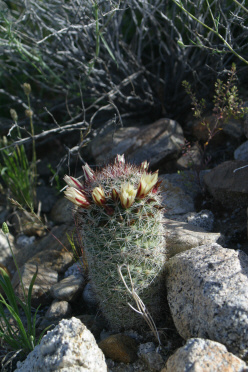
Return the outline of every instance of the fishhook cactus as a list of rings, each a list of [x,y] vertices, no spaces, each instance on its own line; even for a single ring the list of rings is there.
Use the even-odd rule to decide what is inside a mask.
[[[125,163],[124,156],[117,155],[114,164],[110,164],[95,172],[87,165],[83,166],[84,178],[83,184],[73,177],[65,176],[64,179],[68,186],[65,191],[65,197],[77,206],[77,214],[81,231],[84,252],[88,266],[89,275],[103,314],[109,322],[111,328],[116,330],[140,327],[144,322],[141,316],[131,309],[128,304],[135,305],[134,301],[129,296],[117,270],[118,266],[125,264],[129,266],[135,292],[138,294],[155,320],[160,317],[160,298],[164,264],[166,259],[163,217],[161,202],[161,194],[159,189],[158,172],[152,173],[148,172],[149,163],[145,162],[138,166]],[[126,283],[130,282],[127,271],[124,275]]]

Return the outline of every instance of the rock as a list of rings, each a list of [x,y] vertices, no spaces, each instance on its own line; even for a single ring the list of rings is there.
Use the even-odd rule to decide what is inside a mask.
[[[66,301],[62,301],[54,300],[48,309],[45,315],[45,318],[50,319],[48,320],[67,318],[71,316],[72,310],[70,304]]]
[[[198,213],[189,213],[186,218],[188,223],[202,228],[206,230],[207,231],[212,231],[214,226],[214,216],[212,212],[208,210],[203,210]]]
[[[16,234],[19,234],[29,236],[36,236],[41,237],[45,235],[46,233],[46,228],[37,218],[33,216],[29,212],[25,211],[16,211],[14,214],[12,220],[11,218],[11,223],[12,223],[15,229]]]
[[[89,308],[93,308],[97,306],[98,305],[98,301],[94,292],[92,286],[91,282],[88,282],[84,288],[82,296],[83,300],[83,301]]]
[[[73,219],[73,207],[71,202],[63,197],[63,198],[58,199],[56,203],[53,206],[50,213],[50,217],[53,222],[58,225],[61,224],[71,223]]]
[[[38,326],[38,331],[41,332],[45,329],[51,328],[52,329],[63,319],[69,318],[73,315],[73,311],[70,304],[66,301],[53,300],[53,301],[47,310],[44,316],[42,316],[41,321]]]
[[[152,342],[148,342],[148,343],[139,345],[139,349],[138,354],[140,358],[144,361],[147,367],[147,370],[151,372],[160,372],[161,368],[163,367],[164,363],[162,356],[157,352],[155,346]]]
[[[242,125],[242,120],[230,118],[224,123],[220,123],[222,130],[216,133],[216,135],[211,139],[211,143],[215,143],[217,145],[224,142],[225,140],[240,141],[244,134],[243,123]],[[193,136],[197,138],[197,140],[205,142],[209,140],[209,130],[207,126],[202,124],[202,121],[196,120],[192,126],[192,132]],[[211,115],[206,116],[206,121],[208,121],[210,129],[214,127],[216,120],[215,116]]]
[[[38,186],[36,190],[37,195],[37,203],[40,202],[41,204],[41,212],[45,213],[49,213],[50,212],[52,207],[55,203],[57,199],[56,192],[56,191],[54,188],[46,186]]]
[[[234,158],[235,160],[244,161],[248,162],[248,141],[246,141],[237,148],[234,152]]]
[[[103,352],[106,358],[111,358],[113,361],[125,363],[132,363],[138,359],[137,353],[138,347],[136,341],[132,338],[126,335],[122,334],[116,334],[108,337],[101,341],[98,345]]]
[[[73,317],[68,320],[63,319],[53,330],[48,332],[42,339],[41,341],[28,356],[24,362],[18,362],[16,372],[50,372],[54,371],[67,372],[107,372],[107,368],[103,354],[97,345],[93,335],[91,333],[80,320]]]
[[[58,280],[58,273],[53,270],[40,265],[38,268],[38,274],[33,287],[32,294],[31,303],[32,301],[32,306],[36,307],[40,304],[43,305],[50,304],[51,300],[50,289]],[[29,286],[33,276],[36,271],[36,265],[27,263],[19,269],[22,280],[24,286],[26,297],[28,294]],[[19,298],[24,299],[22,287],[20,283],[18,272],[15,273],[12,280],[12,284],[15,291]]]
[[[184,143],[183,131],[181,127],[176,121],[169,119],[160,119],[154,123],[140,127],[130,127],[122,128],[116,131],[114,130],[101,136],[98,136],[90,143],[89,148],[97,164],[105,164],[106,160],[111,160],[118,154],[123,154],[124,152],[126,158],[139,164],[145,160],[150,162],[151,167],[163,169],[169,160],[176,159],[181,151],[181,148]]]
[[[22,248],[27,246],[33,243],[34,243],[35,239],[35,236],[29,236],[23,235],[19,235],[16,240],[16,244],[20,247]]]
[[[71,317],[72,313],[72,309],[70,305],[67,301],[62,301],[54,300],[48,309],[45,315],[42,319],[38,327],[38,331],[42,332],[45,328],[53,326],[53,327],[58,324],[60,320]]]
[[[80,277],[76,277],[73,275],[70,276],[53,285],[50,290],[51,294],[53,298],[62,301],[72,301],[77,297],[79,293],[83,291],[84,282],[84,278],[82,276]]]
[[[181,170],[185,170],[195,168],[193,167],[198,167],[198,168],[202,167],[202,154],[199,147],[195,144],[187,151],[186,149],[185,153],[177,160],[177,168]]]
[[[19,267],[23,265],[38,253],[47,251],[43,254],[48,254],[48,250],[55,251],[61,251],[67,248],[70,253],[71,250],[66,233],[70,234],[71,228],[64,224],[60,226],[56,226],[52,229],[50,233],[41,239],[36,241],[30,245],[25,247],[25,249],[19,250],[16,253],[16,259]]]
[[[213,196],[216,200],[220,201],[223,205],[227,207],[234,208],[241,207],[248,204],[248,167],[238,169],[248,164],[248,162],[234,161],[226,161],[213,169],[208,173],[204,177],[204,181],[206,185],[208,190]]]
[[[74,275],[76,277],[80,277],[85,275],[85,271],[83,262],[82,258],[79,258],[79,260],[73,264],[73,265],[68,268],[64,274],[64,277],[69,277],[67,276]]]
[[[188,340],[186,344],[175,352],[168,360],[165,367],[161,372],[188,372],[186,371],[195,372],[244,372],[246,366],[245,362],[227,351],[226,347],[220,343],[199,338],[193,338]]]
[[[206,244],[210,244],[223,241],[222,240],[220,233],[210,233],[206,231],[202,228],[188,223],[174,220],[167,219],[165,220],[166,230],[166,249],[168,253],[168,257],[172,257],[177,254],[184,251]]]
[[[174,186],[167,180],[163,178],[161,185],[161,189],[163,200],[162,198],[162,203],[165,207],[165,215],[167,216],[174,215],[183,214],[194,211],[194,203],[192,199],[189,195],[186,195],[182,189],[180,187]]]
[[[159,179],[164,179],[170,182],[173,186],[178,187],[183,190],[183,191],[186,195],[190,196],[192,200],[195,200],[198,195],[202,193],[202,190],[201,185],[203,185],[203,175],[210,171],[208,170],[200,171],[199,176],[199,180],[196,172],[192,170],[185,170],[181,171],[176,172],[178,173],[163,174],[159,174]]]
[[[242,358],[248,358],[248,282],[247,278],[248,274],[248,256],[243,252],[224,248],[217,244],[211,244],[198,247],[176,255],[168,261],[167,266],[166,282],[169,305],[174,322],[179,334],[185,339],[194,337],[205,338],[219,342],[225,345],[229,351]]]
[[[64,273],[67,269],[73,262],[74,261],[73,256],[73,254],[64,248],[62,248],[61,251],[53,250],[54,249],[42,251],[36,254],[30,259],[29,258],[28,263],[36,264],[40,265],[41,264],[46,267],[54,270],[58,272],[59,273]]]
[[[10,261],[12,261],[12,256],[11,251],[9,247],[6,235],[0,229],[0,263],[4,265],[8,265],[6,264]],[[10,234],[8,234],[8,237],[10,244],[11,247],[14,252],[15,255],[16,251],[14,244],[14,237]]]

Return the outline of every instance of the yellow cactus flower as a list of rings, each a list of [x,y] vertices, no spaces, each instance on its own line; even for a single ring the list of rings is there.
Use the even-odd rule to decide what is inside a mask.
[[[106,201],[104,191],[102,188],[103,187],[95,187],[92,192],[92,196],[93,200],[97,205],[102,206],[104,205]]]
[[[153,188],[156,184],[158,180],[158,171],[154,172],[156,173],[150,174],[143,174],[141,177],[140,182],[138,188],[137,194],[137,198],[141,199],[145,197]]]
[[[83,190],[83,186],[76,178],[66,175],[65,175],[63,179],[64,179],[64,180],[68,186],[76,188],[78,190]]]
[[[88,208],[90,205],[91,204],[87,197],[83,194],[83,192],[73,187],[66,187],[68,188],[64,191],[65,197],[76,205],[83,208]]]
[[[126,209],[130,207],[134,202],[137,192],[137,190],[129,183],[127,183],[121,186],[121,188],[120,195],[119,195],[122,207]]]

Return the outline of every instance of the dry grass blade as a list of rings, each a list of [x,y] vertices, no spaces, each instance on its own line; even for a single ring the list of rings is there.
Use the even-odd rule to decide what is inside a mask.
[[[137,294],[133,285],[133,283],[129,267],[129,265],[124,264],[120,266],[118,266],[118,271],[121,278],[126,288],[129,293],[133,298],[137,306],[136,310],[129,302],[128,304],[133,310],[142,316],[148,325],[159,344],[159,349],[160,349],[162,345],[160,339],[158,331],[154,322],[145,305],[141,299]],[[131,285],[131,290],[128,286],[126,282],[122,273],[122,267],[126,267],[130,281]]]

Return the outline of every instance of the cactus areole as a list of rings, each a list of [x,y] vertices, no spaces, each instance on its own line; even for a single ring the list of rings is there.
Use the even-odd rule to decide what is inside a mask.
[[[108,321],[111,328],[116,330],[136,328],[145,324],[143,318],[127,305],[129,303],[136,308],[135,303],[126,289],[117,270],[118,266],[125,264],[129,266],[134,290],[142,300],[155,322],[160,316],[160,303],[161,285],[166,257],[165,250],[163,211],[161,204],[161,195],[159,187],[158,172],[148,173],[148,163],[144,162],[139,166],[126,163],[123,155],[117,155],[114,163],[94,172],[87,164],[83,166],[84,176],[84,184],[66,175],[64,179],[68,186],[65,191],[65,197],[77,206],[76,217],[78,221],[83,244],[82,248],[87,261],[89,276],[103,314]],[[128,272],[124,270],[123,275],[128,286],[131,287]]]

